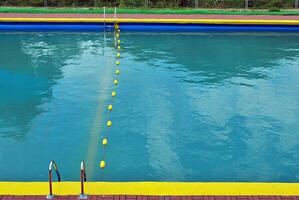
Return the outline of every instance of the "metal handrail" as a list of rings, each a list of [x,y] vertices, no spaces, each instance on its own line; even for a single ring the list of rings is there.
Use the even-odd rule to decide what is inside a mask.
[[[84,192],[84,182],[86,182],[86,172],[85,163],[82,159],[81,163],[80,174],[81,190],[81,193],[79,197],[81,199],[86,199],[87,197],[87,196]]]
[[[104,24],[104,28],[105,30],[106,22],[106,7],[103,7],[103,12]]]
[[[117,14],[117,9],[115,6],[114,11],[114,36],[115,48],[117,45],[116,33],[117,34],[115,31],[115,25],[117,24],[116,19],[117,17],[116,12]]]
[[[48,171],[49,175],[48,173],[49,177],[49,194],[47,195],[47,199],[53,199],[54,197],[52,185],[52,169],[54,169],[56,173],[58,180],[59,183],[61,181],[61,177],[56,163],[54,160],[51,160],[49,166],[49,173]]]
[[[115,23],[117,16],[117,7],[114,7],[114,23]]]

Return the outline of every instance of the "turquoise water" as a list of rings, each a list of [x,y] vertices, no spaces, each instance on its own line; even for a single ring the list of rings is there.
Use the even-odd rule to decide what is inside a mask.
[[[46,181],[49,161],[53,159],[57,162],[64,180],[79,180],[80,160],[86,160],[88,181],[248,181],[299,182],[299,34],[275,33],[121,33],[122,55],[120,69],[119,84],[116,89],[117,95],[113,100],[110,92],[115,89],[113,85],[116,52],[112,33],[107,33],[104,38],[103,33],[0,33],[0,181]],[[101,140],[104,136],[108,138],[108,144],[104,155]],[[99,169],[99,161],[104,158],[107,166],[105,170]],[[114,123],[109,130],[104,125],[109,118]],[[106,108],[109,103],[113,103],[113,111],[109,114]]]

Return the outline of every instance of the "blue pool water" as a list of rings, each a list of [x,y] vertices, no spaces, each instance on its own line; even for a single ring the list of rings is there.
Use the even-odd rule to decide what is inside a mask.
[[[87,167],[88,181],[222,181],[299,182],[299,33],[121,33],[121,57],[119,84],[116,88],[113,84],[116,52],[112,33],[64,33],[1,33],[0,37],[0,181],[46,181],[49,161],[53,159],[58,163],[62,176],[62,180],[79,180],[80,161],[85,159]],[[102,137],[108,137],[108,145],[104,152],[101,142]],[[99,167],[99,163],[104,157],[107,167],[103,171]],[[114,124],[109,129],[104,125],[109,118]],[[113,104],[113,110],[110,114],[106,108],[109,103]],[[114,89],[118,95],[113,99],[110,94]]]

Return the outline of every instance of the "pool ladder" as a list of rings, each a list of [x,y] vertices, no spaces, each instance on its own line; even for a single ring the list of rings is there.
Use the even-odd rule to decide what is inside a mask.
[[[51,160],[49,166],[48,177],[49,175],[49,193],[46,198],[49,199],[54,199],[55,195],[53,193],[53,185],[52,187],[53,179],[53,174],[52,172],[54,168],[55,174],[56,172],[58,182],[62,181],[61,180],[61,177],[59,172],[58,167],[55,161],[53,160]],[[79,199],[87,199],[87,195],[84,192],[84,182],[86,182],[86,172],[85,163],[82,159],[80,169],[80,180],[81,192],[79,196]]]

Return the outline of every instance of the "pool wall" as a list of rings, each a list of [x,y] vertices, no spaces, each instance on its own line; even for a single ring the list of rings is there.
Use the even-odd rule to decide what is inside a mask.
[[[113,23],[120,23],[122,31],[174,31],[178,32],[187,31],[223,31],[221,32],[230,31],[242,31],[269,32],[273,31],[282,32],[299,32],[299,20],[242,20],[220,19],[124,19],[126,18],[120,19],[82,18],[0,18],[0,31],[96,31],[106,29],[108,30],[113,28]]]

